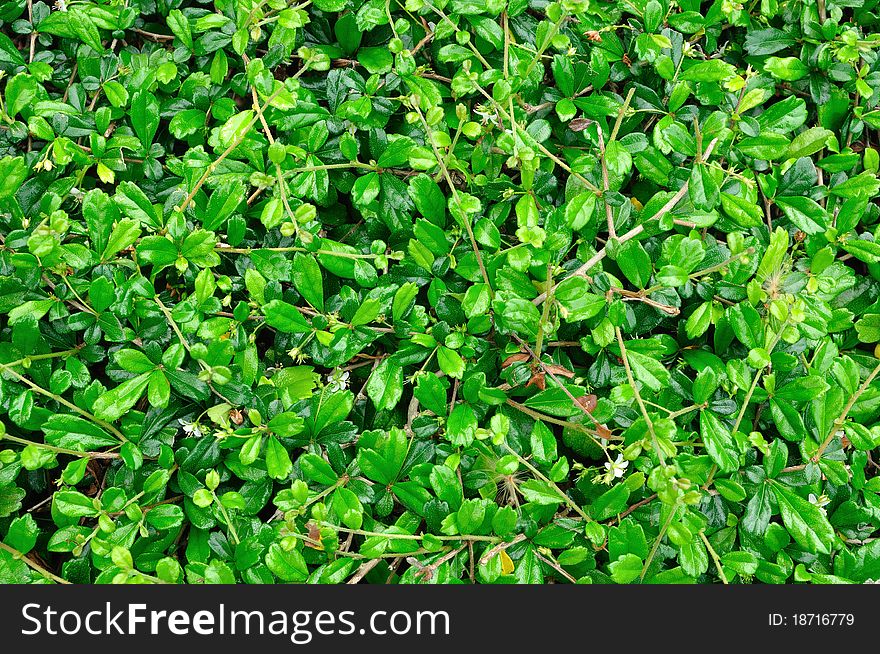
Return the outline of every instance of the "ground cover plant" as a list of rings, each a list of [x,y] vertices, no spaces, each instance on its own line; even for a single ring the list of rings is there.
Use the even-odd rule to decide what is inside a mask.
[[[860,583],[880,579],[880,478],[875,460],[880,438],[880,212],[878,0],[647,1],[545,0],[109,0],[6,0],[0,3],[0,419],[0,581],[11,583]]]

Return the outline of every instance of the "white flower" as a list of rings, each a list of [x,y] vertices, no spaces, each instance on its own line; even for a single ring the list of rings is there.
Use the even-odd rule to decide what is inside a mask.
[[[830,499],[826,494],[822,494],[817,497],[815,494],[811,493],[808,497],[810,503],[816,506],[821,510],[823,514],[828,514],[823,507],[830,503]]]
[[[333,392],[339,391],[348,388],[350,373],[337,367],[326,377],[327,389]]]
[[[54,3],[54,7],[57,11],[61,11],[63,12],[67,11],[67,4],[66,0],[58,0]]]
[[[624,459],[622,454],[619,454],[614,462],[609,461],[604,464],[607,473],[606,477],[610,480],[613,478],[620,478],[624,475],[625,471],[629,464],[629,462]]]
[[[189,423],[183,420],[179,420],[182,429],[187,435],[196,437],[197,438],[201,438],[203,434],[197,422]]]
[[[482,105],[478,105],[472,112],[482,119],[482,124],[486,124],[497,121],[497,114],[494,110],[490,110],[486,108]]]

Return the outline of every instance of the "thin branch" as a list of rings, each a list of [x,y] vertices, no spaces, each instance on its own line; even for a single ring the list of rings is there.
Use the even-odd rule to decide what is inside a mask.
[[[583,276],[597,264],[607,256],[607,244],[575,271],[555,284],[550,290],[539,295],[533,300],[533,304],[538,305],[545,301],[549,294],[553,293],[562,281],[568,278],[576,276]],[[689,182],[687,180],[675,194],[652,218],[660,219],[673,209],[688,192]],[[644,224],[639,224],[617,239],[620,245],[642,233],[644,229]],[[704,159],[709,157],[717,143],[717,139],[712,139],[704,154]]]
[[[880,363],[872,370],[872,371],[850,399],[845,406],[839,417],[835,420],[829,433],[818,449],[816,453],[811,459],[814,463],[818,462],[824,452],[832,441],[835,435],[844,425],[847,417],[851,409],[861,396],[868,388],[873,381],[880,373]]]
[[[516,536],[513,540],[506,542],[499,543],[488,550],[484,554],[479,560],[479,565],[484,565],[496,555],[510,547],[526,539],[526,535],[521,533]]]
[[[633,389],[637,403],[647,426],[652,439],[653,448],[658,457],[661,465],[665,467],[665,457],[660,446],[651,420],[644,402],[641,397],[632,372],[628,359],[621,331],[619,327],[615,327],[615,331],[625,371],[630,385]]]
[[[14,548],[0,541],[0,549],[4,550],[10,554],[15,559],[23,561],[27,566],[41,574],[44,577],[60,584],[68,585],[72,583],[57,575],[30,559],[26,555]]]

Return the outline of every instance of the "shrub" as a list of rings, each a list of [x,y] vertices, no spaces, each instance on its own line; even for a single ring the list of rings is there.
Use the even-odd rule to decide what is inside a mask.
[[[775,2],[466,0],[260,0],[95,2],[10,0],[0,5],[3,90],[0,172],[0,409],[5,427],[0,452],[0,580],[89,583],[460,582],[726,583],[861,582],[880,576],[880,479],[872,454],[880,443],[880,301],[878,142],[877,0]]]

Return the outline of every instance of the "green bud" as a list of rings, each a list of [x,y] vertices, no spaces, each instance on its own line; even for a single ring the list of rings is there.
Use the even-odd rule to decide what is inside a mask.
[[[276,140],[275,142],[270,145],[268,151],[268,155],[271,162],[277,164],[281,164],[285,159],[287,154],[285,146]]]

